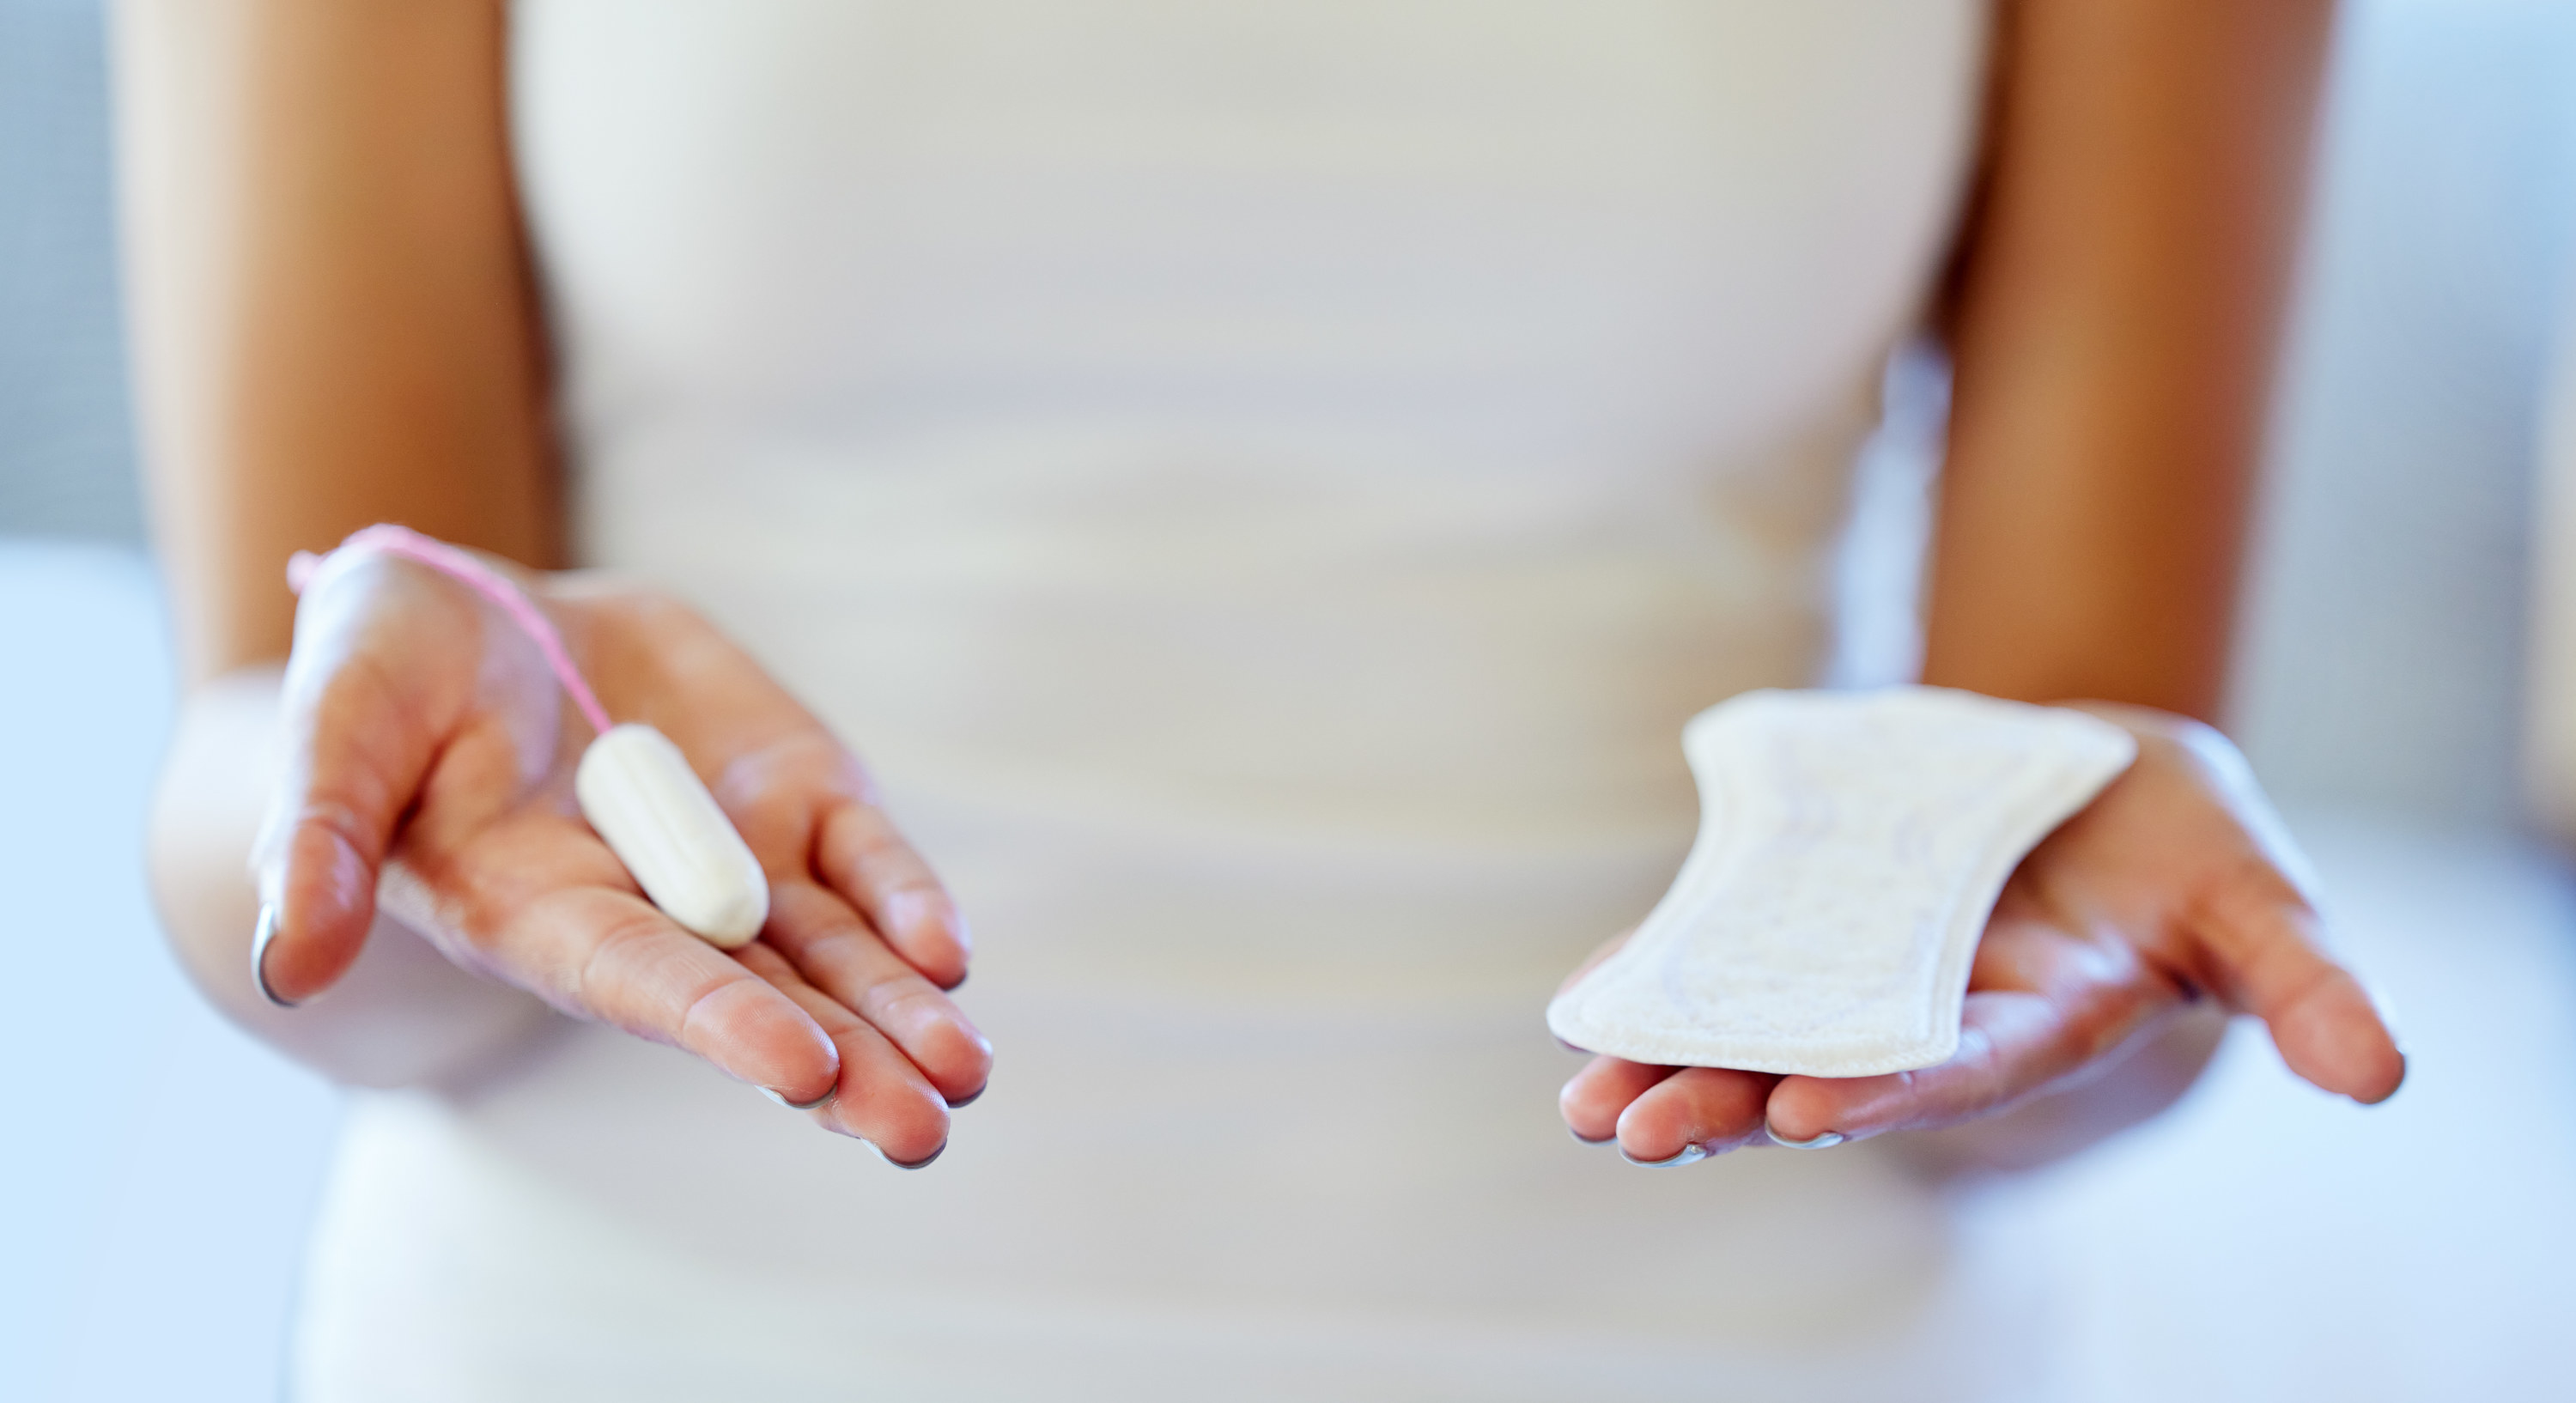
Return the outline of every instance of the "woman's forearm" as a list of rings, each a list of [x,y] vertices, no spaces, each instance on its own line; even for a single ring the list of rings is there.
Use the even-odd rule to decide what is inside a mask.
[[[151,818],[149,873],[168,936],[191,975],[225,1014],[296,1058],[346,1082],[398,1085],[447,1077],[546,1018],[535,999],[471,978],[401,926],[380,919],[354,971],[324,999],[289,1012],[262,1001],[248,975],[256,909],[246,859],[277,773],[277,663],[287,655],[295,610],[283,571],[293,551],[326,549],[358,526],[394,520],[539,566],[557,555],[546,349],[509,160],[503,59],[508,7],[499,0],[348,4],[333,0],[115,0],[112,21],[123,235],[138,411],[153,524],[188,692]]]
[[[183,675],[191,682],[287,655],[293,607],[282,572],[293,551],[325,549],[364,524],[392,520],[539,567],[559,564],[546,345],[509,156],[504,75],[506,5],[497,0],[349,4],[334,0],[116,0],[112,23],[124,250],[137,408],[154,533],[169,590]]]
[[[1956,371],[1953,411],[1930,587],[1924,680],[2026,701],[2121,701],[2215,721],[2224,697],[2241,556],[2303,200],[2315,99],[2332,22],[2333,0],[2182,0],[2149,6],[2102,0],[2019,0],[2006,9],[1985,185],[1963,249],[1947,329]],[[1919,1138],[1918,1149],[1944,1170],[2022,1168],[2056,1159],[2162,1110],[2192,1085],[2223,1032],[2224,1015],[2203,1003],[2102,1075],[1995,1117]]]
[[[466,1075],[492,1062],[553,1021],[553,1014],[531,995],[468,975],[402,925],[380,914],[359,961],[342,982],[310,1005],[289,1010],[266,1003],[252,983],[250,949],[258,910],[247,861],[278,764],[278,673],[265,667],[239,670],[199,686],[184,707],[150,815],[148,873],[167,937],[196,984],[223,1013],[256,1036],[336,1081],[369,1086],[431,1085]]]
[[[2303,199],[2315,94],[2332,21],[2332,0],[2021,0],[2007,8],[1985,187],[1963,247],[1948,331],[1955,367],[1953,411],[1930,590],[1926,680],[2026,700],[2094,699],[2143,705],[2214,721],[2223,696],[2244,535]]]

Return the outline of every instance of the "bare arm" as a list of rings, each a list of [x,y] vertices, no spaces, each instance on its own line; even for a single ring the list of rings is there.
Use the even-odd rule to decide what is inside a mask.
[[[129,294],[151,506],[188,693],[153,815],[149,863],[166,930],[198,983],[223,1010],[296,1056],[342,1079],[392,1084],[446,1073],[540,1020],[535,999],[467,975],[388,921],[334,1000],[290,1014],[261,1001],[247,976],[255,907],[246,858],[279,761],[277,665],[287,654],[294,608],[282,570],[295,549],[325,549],[357,526],[390,519],[539,565],[559,554],[542,340],[507,158],[499,0],[119,0],[113,18]]]
[[[1987,925],[1971,976],[1959,1056],[1937,1067],[1876,1078],[1778,1078],[1718,1068],[1654,1069],[1600,1057],[1568,1085],[1562,1102],[1569,1125],[1646,1163],[1673,1163],[1769,1139],[1825,1145],[1897,1131],[1944,1167],[2029,1166],[2156,1113],[2191,1085],[2216,1043],[2223,1008],[2262,1016],[2292,1069],[2318,1086],[2370,1103],[2394,1093],[2405,1063],[2359,985],[2326,955],[2267,806],[2230,745],[2186,718],[2214,715],[2223,691],[2240,551],[2303,189],[2313,101],[2331,22],[2331,0],[2016,0],[2004,14],[1981,198],[1964,237],[1947,327],[1955,368],[1953,417],[1932,576],[1925,680],[2013,699],[2091,703],[2139,737],[2138,763],[2021,864]]]
[[[881,810],[859,760],[744,654],[684,606],[619,582],[527,575],[614,715],[653,723],[679,746],[749,842],[772,890],[769,922],[751,944],[721,952],[670,922],[566,801],[574,747],[532,645],[443,577],[359,557],[318,573],[297,610],[282,587],[286,558],[387,520],[542,568],[560,553],[543,338],[508,156],[502,0],[128,0],[116,22],[141,383],[154,504],[191,691],[154,811],[150,867],[172,941],[209,997],[256,1032],[335,1077],[378,1084],[430,1080],[465,1070],[555,1009],[687,1051],[913,1168],[945,1145],[949,1106],[981,1090],[991,1049],[942,991],[964,979],[968,941],[951,899]],[[259,983],[252,979],[254,900],[274,916]]]
[[[325,549],[359,526],[388,519],[536,566],[559,564],[556,479],[541,325],[510,172],[503,92],[503,7],[499,0],[118,0],[114,30],[129,277],[155,539],[169,573],[180,649],[190,682],[287,655],[292,614],[281,571],[295,549]]]
[[[1987,180],[1962,257],[1949,329],[1956,387],[1932,577],[1925,680],[2033,702],[2085,698],[2134,703],[2214,722],[2224,693],[2245,528],[2305,189],[2315,98],[2331,28],[2333,0],[2028,0],[2007,11]],[[2190,1087],[2216,1046],[2223,1015],[2204,1003],[2096,1080],[1994,1119],[1924,1137],[1927,1152],[1956,1164],[2019,1166],[2059,1156],[2163,1109]]]
[[[1956,389],[1932,580],[1925,680],[2025,700],[2097,697],[2214,720],[2224,686],[2241,548],[2304,191],[2314,100],[2331,24],[2332,0],[2027,0],[2007,12],[1986,185],[1963,251],[1950,329]]]

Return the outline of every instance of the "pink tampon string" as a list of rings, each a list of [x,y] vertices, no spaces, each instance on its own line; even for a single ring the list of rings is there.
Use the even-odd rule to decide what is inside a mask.
[[[399,525],[379,524],[356,531],[325,557],[298,551],[288,564],[289,586],[300,594],[328,557],[350,552],[378,552],[408,559],[454,578],[497,606],[535,642],[567,693],[597,731],[604,733],[614,724],[571,659],[558,631],[521,589],[468,552]]]

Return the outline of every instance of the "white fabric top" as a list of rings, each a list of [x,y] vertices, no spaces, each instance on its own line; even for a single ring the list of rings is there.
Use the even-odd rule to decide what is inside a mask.
[[[977,972],[961,999],[997,1043],[997,1075],[932,1170],[903,1175],[678,1054],[585,1027],[470,1092],[360,1099],[317,1242],[298,1363],[306,1398],[1683,1397],[1732,1387],[1833,1396],[1996,1397],[1993,1290],[1933,1198],[1875,1151],[1753,1154],[1660,1174],[1567,1141],[1552,1102],[1574,1060],[1547,1039],[1541,1010],[1566,969],[1653,904],[1693,835],[1681,721],[1733,691],[1810,679],[1828,639],[1832,544],[1884,353],[1914,320],[1948,238],[1975,135],[1986,16],[1972,0],[1352,0],[1211,4],[1152,0],[519,0],[512,55],[521,174],[556,317],[584,555],[663,580],[721,620],[860,748],[976,923]]]

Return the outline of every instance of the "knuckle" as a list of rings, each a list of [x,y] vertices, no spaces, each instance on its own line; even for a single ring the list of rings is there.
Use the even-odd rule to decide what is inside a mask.
[[[2216,868],[2185,908],[2186,921],[2197,932],[2252,951],[2275,944],[2279,935],[2304,936],[2304,928],[2317,920],[2317,913],[2306,893],[2266,856],[2253,850],[2232,855]]]
[[[875,862],[904,851],[904,845],[898,833],[880,811],[870,807],[854,805],[844,810],[844,835],[853,856],[863,862]]]
[[[405,708],[411,691],[393,674],[389,659],[376,651],[363,651],[342,659],[317,681],[308,721],[310,734],[321,740],[364,734],[381,725],[389,715],[407,722],[413,718]]]
[[[2277,914],[2312,919],[2316,913],[2308,897],[2277,864],[2259,852],[2248,852],[2235,857],[2225,868],[2220,886],[2225,894],[2238,900],[2258,903]]]
[[[818,855],[837,884],[872,910],[907,893],[922,893],[919,898],[941,903],[932,909],[951,917],[946,891],[932,870],[881,811],[860,800],[842,804],[818,836]]]
[[[916,974],[902,973],[881,978],[867,987],[863,994],[861,1011],[870,1021],[882,1027],[889,1023],[901,1023],[906,1012],[926,1004],[933,1013],[943,1010],[948,1000],[936,988]]]
[[[1971,1030],[1966,1036],[1973,1046],[1967,1057],[1960,1084],[1961,1092],[1959,1110],[1964,1115],[1977,1115],[2001,1106],[2010,1096],[2010,1070],[1995,1039],[1981,1030]]]
[[[823,929],[800,932],[794,939],[799,952],[818,964],[846,966],[864,963],[875,953],[872,938],[859,926],[844,919],[837,919]]]
[[[2150,998],[2143,989],[2123,986],[2082,1002],[2067,1020],[2065,1058],[2068,1068],[2090,1064],[2123,1044],[2150,1010]]]
[[[368,852],[373,845],[373,836],[364,820],[353,806],[343,798],[326,793],[308,796],[295,812],[295,825],[300,830],[320,829],[361,853]]]
[[[2275,992],[2264,1012],[2268,1016],[2279,1016],[2299,1007],[2347,977],[2341,968],[2321,958],[2295,974]]]
[[[597,927],[566,991],[584,1007],[595,1011],[615,1007],[620,984],[632,981],[643,959],[641,953],[658,935],[659,918],[648,911],[619,910]],[[688,1005],[691,1014],[706,991],[701,991]]]
[[[718,977],[710,980],[687,999],[672,1027],[672,1034],[681,1046],[694,1051],[726,1040],[724,1025],[745,1000],[757,997],[756,981]]]
[[[785,991],[801,978],[782,954],[763,940],[756,939],[729,952],[734,960],[757,977]]]
[[[826,731],[816,738],[823,752],[813,758],[812,768],[821,792],[829,798],[824,818],[825,825],[855,821],[863,823],[872,816],[882,825],[882,793],[872,773],[852,749]]]
[[[319,679],[311,718],[316,729],[328,729],[365,723],[388,693],[389,682],[382,659],[371,653],[362,653],[342,659]]]
[[[580,631],[611,653],[647,667],[684,671],[702,664],[709,645],[722,636],[693,606],[655,586],[617,580],[583,580],[561,583],[547,592],[552,603],[571,607],[582,626]]]
[[[831,808],[843,799],[846,791],[840,774],[847,753],[827,734],[796,731],[730,756],[710,781],[711,790],[730,807],[767,806],[781,813],[792,813],[800,828],[819,836],[832,820]]]
[[[921,862],[906,851],[909,861],[907,873],[888,885],[887,894],[890,902],[901,903],[910,913],[914,921],[954,929],[958,923],[958,912],[952,897]]]
[[[587,606],[615,623],[647,629],[675,623],[696,624],[700,617],[692,607],[660,587],[633,578],[602,573],[586,575],[577,582],[577,596]]]

